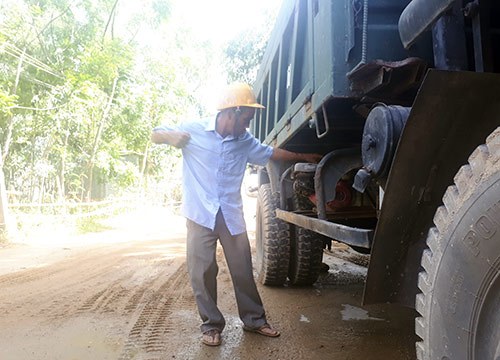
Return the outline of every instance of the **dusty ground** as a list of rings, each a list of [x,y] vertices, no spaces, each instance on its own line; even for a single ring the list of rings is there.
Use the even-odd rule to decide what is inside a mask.
[[[413,311],[387,306],[360,306],[365,269],[351,261],[363,264],[365,257],[355,257],[343,247],[337,247],[334,254],[325,254],[324,261],[330,265],[330,271],[322,277],[313,288],[271,288],[259,286],[270,322],[282,331],[281,338],[273,339],[243,332],[237,315],[230,278],[223,258],[220,252],[219,299],[220,307],[227,319],[227,326],[223,334],[223,344],[217,348],[210,348],[200,344],[199,321],[187,276],[184,252],[184,220],[160,211],[142,212],[121,219],[116,230],[90,235],[0,248],[0,360],[42,359],[349,359],[414,359]]]

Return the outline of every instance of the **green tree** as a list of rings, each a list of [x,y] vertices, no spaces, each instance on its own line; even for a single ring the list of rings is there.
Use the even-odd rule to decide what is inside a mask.
[[[48,202],[67,199],[76,200],[97,199],[113,192],[117,193],[156,186],[166,174],[178,171],[179,151],[166,147],[151,147],[149,138],[152,127],[165,122],[174,124],[189,113],[206,111],[196,98],[196,92],[206,80],[208,68],[212,66],[215,51],[209,43],[200,43],[185,29],[170,22],[171,5],[169,0],[148,0],[138,3],[113,0],[3,0],[0,4],[0,142],[3,152],[3,168],[8,189],[18,195],[18,201],[35,202]],[[154,45],[143,40],[151,33],[161,39]],[[173,186],[169,192],[179,194]],[[133,6],[139,6],[140,11],[134,11]]]
[[[276,9],[265,9],[266,16],[261,17],[264,19],[262,23],[256,23],[251,27],[239,33],[231,40],[227,44],[224,48],[224,59],[223,63],[227,73],[229,82],[241,81],[251,84],[255,82],[260,65],[267,46],[268,41],[275,19],[276,13]]]

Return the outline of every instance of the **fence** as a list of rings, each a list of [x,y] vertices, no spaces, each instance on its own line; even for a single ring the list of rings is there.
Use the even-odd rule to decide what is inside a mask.
[[[20,216],[46,215],[61,216],[85,217],[111,215],[118,210],[121,209],[125,210],[133,207],[133,204],[138,204],[138,198],[119,198],[104,201],[86,202],[71,202],[49,203],[20,203],[8,204],[8,207],[11,213]]]
[[[12,235],[16,238],[28,238],[43,234],[47,236],[65,234],[80,233],[104,230],[106,227],[101,221],[119,214],[136,209],[141,204],[140,197],[122,197],[103,201],[77,203],[79,202],[67,202],[38,204],[16,203],[8,205],[11,224],[15,229]]]

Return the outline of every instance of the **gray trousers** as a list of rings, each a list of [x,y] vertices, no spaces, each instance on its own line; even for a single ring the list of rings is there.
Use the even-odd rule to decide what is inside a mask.
[[[240,318],[246,327],[258,328],[266,323],[265,312],[253,277],[250,247],[247,232],[233,236],[228,230],[220,209],[216,218],[216,225],[214,231],[187,219],[187,264],[194,295],[202,321],[201,330],[203,332],[213,329],[223,330],[226,321],[217,306],[217,281],[218,267],[216,259],[216,250],[217,240],[220,240],[231,276]]]

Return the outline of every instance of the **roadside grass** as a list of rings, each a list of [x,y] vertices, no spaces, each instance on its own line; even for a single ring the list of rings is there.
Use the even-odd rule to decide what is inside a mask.
[[[113,229],[114,228],[104,223],[111,216],[107,215],[99,215],[95,216],[84,217],[77,219],[75,226],[78,234],[95,233]]]
[[[2,246],[6,245],[9,241],[8,235],[7,234],[4,229],[0,229],[0,246]]]
[[[3,235],[0,228],[0,246],[4,247],[11,243],[35,244],[39,245],[65,243],[83,235],[87,235],[98,234],[110,231],[124,231],[128,234],[142,231],[146,233],[159,224],[161,225],[166,217],[178,215],[180,205],[176,202],[161,204],[151,204],[141,199],[125,201],[104,201],[100,203],[91,203],[84,206],[70,204],[63,208],[55,206],[18,207],[11,211],[12,226],[9,227],[8,237]]]

